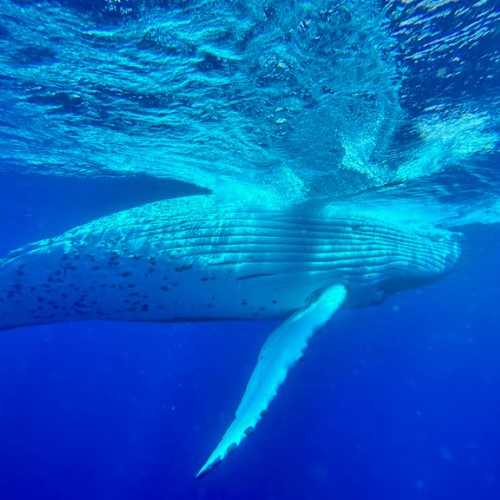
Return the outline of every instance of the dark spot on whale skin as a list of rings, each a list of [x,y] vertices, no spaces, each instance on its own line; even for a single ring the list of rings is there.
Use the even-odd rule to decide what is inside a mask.
[[[136,311],[136,307],[131,307],[127,309],[129,310],[127,311],[134,312]],[[118,310],[117,312],[119,312]]]
[[[173,284],[172,282],[172,286],[177,286],[180,284],[178,282],[174,282]]]
[[[128,277],[133,273],[130,271],[124,271],[126,272],[122,272],[121,275],[123,277]]]
[[[186,271],[192,269],[193,265],[191,264],[187,264],[180,266],[173,269],[177,272],[181,272]]]
[[[148,273],[153,273],[155,271],[154,268],[149,268],[148,271]]]
[[[91,269],[94,271],[96,271],[100,269],[100,267],[99,266],[95,266]]]
[[[241,302],[241,305],[247,305],[248,304],[246,300],[247,299],[243,299]]]
[[[277,304],[277,301],[275,300],[272,301],[273,304]]]
[[[87,254],[86,256],[88,259],[89,260],[93,262],[95,261],[95,256],[90,254]]]
[[[136,286],[136,284],[130,283],[127,285],[129,288],[135,288]]]
[[[201,281],[205,282],[209,280],[209,278],[208,277],[204,277],[200,279],[202,280]]]
[[[108,286],[107,285],[106,283],[102,283],[100,286],[100,288],[104,288]]]
[[[142,310],[140,311],[149,311],[149,305],[145,304],[143,304],[140,309]]]
[[[118,264],[119,258],[117,253],[113,253],[111,257],[109,259],[108,264],[111,266],[117,266]]]
[[[260,307],[261,312],[262,311],[266,310],[266,307],[262,306],[263,307]]]
[[[56,270],[54,274],[57,275],[61,275],[62,271],[59,269],[57,270]]]
[[[25,274],[24,271],[23,271],[19,269],[16,271],[16,273],[17,275],[22,276]]]
[[[168,280],[168,276],[164,276],[162,279],[163,281],[167,281]]]
[[[7,296],[9,299],[14,297],[15,293],[14,291],[10,290],[9,292],[8,290]]]
[[[14,284],[13,286],[13,290],[14,288],[17,292],[18,291],[22,290],[22,285],[18,284]]]
[[[137,292],[132,292],[128,294],[130,297],[138,297],[140,294]]]
[[[169,289],[169,287],[167,286],[162,286],[161,289],[162,291],[167,292]]]
[[[210,302],[207,307],[209,308],[213,308],[211,307],[213,306]]]

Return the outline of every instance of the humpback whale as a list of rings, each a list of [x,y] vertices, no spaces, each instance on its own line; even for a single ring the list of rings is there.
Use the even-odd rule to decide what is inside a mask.
[[[282,323],[265,342],[232,423],[197,475],[202,476],[222,460],[250,434],[264,414],[290,369],[301,359],[310,338],[327,324],[340,305],[354,307],[380,303],[388,294],[432,282],[450,271],[457,263],[460,253],[459,234],[431,227],[421,228],[403,227],[365,216],[328,216],[318,207],[291,207],[247,206],[219,201],[213,196],[200,195],[157,202],[120,212],[72,229],[57,237],[30,244],[12,252],[0,261],[0,330],[29,325],[87,319],[166,322],[232,319],[283,319]]]

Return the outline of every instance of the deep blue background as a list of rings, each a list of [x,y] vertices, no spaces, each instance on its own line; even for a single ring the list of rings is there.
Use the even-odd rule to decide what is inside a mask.
[[[0,499],[58,499],[227,498],[444,499],[500,499],[500,405],[499,272],[500,228],[480,226],[465,229],[464,256],[457,271],[434,285],[395,296],[379,307],[339,311],[328,329],[312,342],[305,363],[293,371],[257,432],[222,465],[201,481],[193,478],[230,421],[262,343],[275,323],[246,322],[172,325],[109,323],[78,323],[4,331],[0,337]],[[131,203],[130,192],[122,184],[111,201],[104,196],[111,186],[86,181],[71,208],[57,193],[69,191],[74,180],[51,187],[34,179],[32,185],[4,177],[1,184],[0,253],[31,240],[59,233],[67,227]],[[142,201],[159,196],[147,183],[133,195]],[[95,203],[83,204],[91,192]]]

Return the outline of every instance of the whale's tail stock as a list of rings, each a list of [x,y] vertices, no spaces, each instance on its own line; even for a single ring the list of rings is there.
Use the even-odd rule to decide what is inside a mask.
[[[58,238],[51,238],[32,243],[12,251],[0,260],[0,331],[25,326],[66,321],[72,318],[71,305],[68,300],[70,294],[62,288],[72,289],[77,286],[74,279],[68,279],[69,272],[77,270],[77,265],[68,258],[68,252],[72,245],[70,240],[64,235]],[[67,259],[67,264],[61,265]]]

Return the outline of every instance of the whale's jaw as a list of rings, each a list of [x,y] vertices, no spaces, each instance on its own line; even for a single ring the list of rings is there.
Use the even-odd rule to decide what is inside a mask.
[[[257,207],[245,208],[216,202],[210,197],[193,197],[157,203],[119,213],[71,230],[59,237],[32,244],[13,252],[0,263],[0,329],[40,323],[89,319],[144,321],[186,321],[220,319],[288,318],[265,342],[232,424],[197,475],[203,476],[219,463],[251,433],[267,409],[288,372],[301,358],[309,340],[322,328],[341,305],[360,306],[379,302],[389,293],[433,281],[451,270],[459,258],[460,248],[455,234],[434,229],[412,230],[388,225],[378,220],[364,217],[324,218],[318,213]]]

